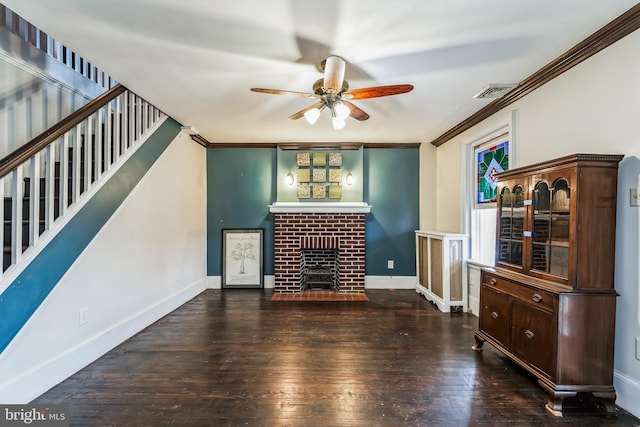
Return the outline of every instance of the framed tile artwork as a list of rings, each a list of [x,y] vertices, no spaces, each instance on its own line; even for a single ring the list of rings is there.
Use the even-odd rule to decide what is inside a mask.
[[[318,169],[314,168],[313,171],[313,182],[316,183],[326,183],[326,169]]]
[[[310,153],[297,153],[296,158],[296,162],[298,167],[306,167],[310,166]]]
[[[319,185],[314,185],[312,186],[313,190],[313,198],[316,199],[322,199],[326,198],[326,186],[323,184]]]
[[[341,199],[342,197],[342,186],[333,184],[329,186],[329,198],[332,199]]]
[[[317,153],[313,153],[313,166],[316,167],[320,167],[320,166],[324,167],[326,164],[326,160],[327,154],[323,152],[315,152]]]
[[[309,183],[299,183],[297,189],[297,198],[300,199],[304,199],[311,198],[311,188]]]
[[[323,199],[340,200],[342,197],[342,177],[343,153],[339,152],[312,151],[310,152],[300,152],[296,153],[296,167],[297,189],[296,193],[297,199],[313,199],[318,200]]]
[[[342,153],[331,152],[330,154],[329,152],[329,166],[332,167],[341,167],[342,165]]]
[[[297,169],[297,181],[300,183],[310,182],[310,170],[308,169]]]

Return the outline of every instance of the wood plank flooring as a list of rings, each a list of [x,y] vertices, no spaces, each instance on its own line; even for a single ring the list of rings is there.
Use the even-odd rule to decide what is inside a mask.
[[[71,425],[84,426],[452,426],[476,425],[481,426],[640,426],[640,421],[621,409],[615,416],[590,408],[588,399],[569,400],[565,404],[572,407],[563,418],[554,417],[543,408],[547,397],[531,376],[487,345],[482,353],[471,351],[478,318],[465,314],[444,314],[412,290],[369,290],[369,302],[325,302],[273,301],[269,290],[208,290],[35,400],[39,404],[69,403]]]

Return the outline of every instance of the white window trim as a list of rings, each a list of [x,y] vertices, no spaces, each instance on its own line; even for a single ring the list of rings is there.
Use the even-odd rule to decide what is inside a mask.
[[[476,208],[475,197],[476,199],[475,186],[475,166],[474,149],[478,146],[490,141],[503,135],[508,134],[509,146],[509,169],[517,167],[517,155],[516,157],[517,138],[516,134],[517,128],[517,110],[511,110],[506,114],[498,117],[486,125],[479,125],[476,130],[467,137],[461,139],[461,165],[463,165],[463,178],[461,181],[461,213],[462,211],[460,228],[467,235],[469,240],[470,248],[472,243],[471,216],[472,210]],[[486,207],[496,207],[492,204]],[[477,207],[481,209],[485,207],[481,206]]]

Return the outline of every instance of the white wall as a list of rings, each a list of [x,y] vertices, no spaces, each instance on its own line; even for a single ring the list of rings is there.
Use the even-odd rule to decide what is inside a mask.
[[[464,168],[461,162],[461,149],[459,141],[450,141],[437,148],[436,173],[436,201],[435,205],[436,209],[436,230],[443,232],[456,233],[464,232],[460,229],[461,221],[461,216],[460,207],[463,197],[461,176]]]
[[[437,165],[437,150],[432,144],[422,143],[420,149],[420,181],[419,190],[420,194],[419,207],[420,212],[419,225],[420,230],[436,230],[436,211],[432,208],[435,204],[437,197],[437,184],[435,180]]]
[[[14,340],[0,356],[0,403],[26,403],[134,334],[195,296],[205,288],[206,230],[206,162],[205,149],[192,141],[188,136],[180,134],[169,146],[125,201],[81,255]],[[89,322],[80,326],[78,311],[83,308],[88,309]]]
[[[0,26],[0,158],[4,157],[102,93],[105,89],[26,42],[6,29]]]
[[[640,73],[640,30],[605,49],[507,108],[517,110],[518,124],[516,131],[515,164],[520,166],[574,153],[617,153],[627,155],[620,165],[618,195],[618,212],[616,246],[616,271],[615,286],[620,296],[618,300],[615,358],[615,384],[618,395],[618,405],[640,417],[640,361],[635,358],[635,339],[640,336],[640,325],[638,320],[640,276],[638,243],[640,239],[639,208],[629,206],[629,188],[640,186]],[[461,204],[460,185],[464,169],[462,162],[462,141],[469,140],[494,118],[490,118],[472,129],[454,138],[437,149],[437,177],[438,191],[435,209],[438,229],[460,233]]]

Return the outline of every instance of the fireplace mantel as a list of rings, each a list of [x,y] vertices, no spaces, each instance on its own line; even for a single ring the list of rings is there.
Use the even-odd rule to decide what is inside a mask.
[[[269,206],[270,212],[275,213],[369,213],[371,210],[371,206],[364,202],[276,202]]]

